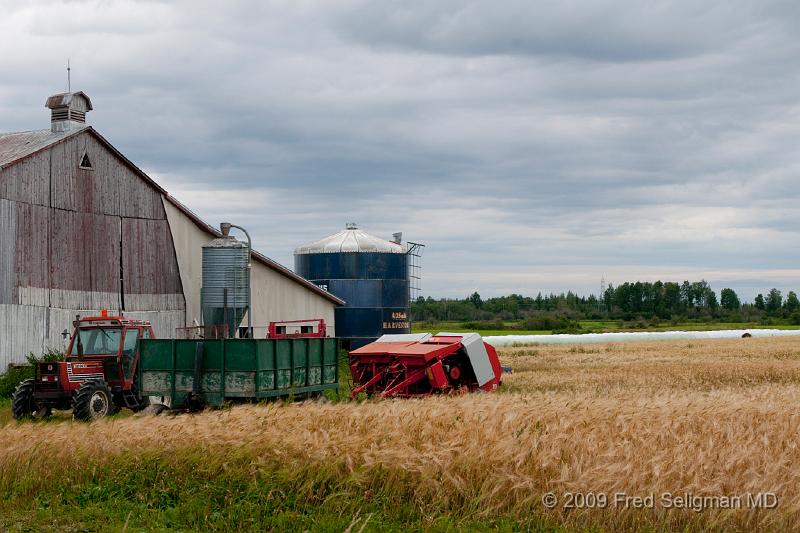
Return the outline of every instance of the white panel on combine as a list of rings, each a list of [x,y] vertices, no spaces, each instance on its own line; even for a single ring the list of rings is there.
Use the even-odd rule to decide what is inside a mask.
[[[435,336],[454,336],[461,337],[461,342],[472,366],[477,381],[480,386],[484,385],[495,377],[493,368],[484,344],[483,340],[479,334],[475,333],[470,333],[466,334],[441,332]]]
[[[402,342],[406,342],[410,343],[417,342],[423,342],[430,338],[432,334],[426,333],[420,333],[416,334],[387,334],[380,337],[374,342],[385,342],[389,343]]]

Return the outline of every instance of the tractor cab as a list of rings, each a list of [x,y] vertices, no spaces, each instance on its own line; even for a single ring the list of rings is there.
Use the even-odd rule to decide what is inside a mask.
[[[44,362],[37,365],[35,378],[23,381],[17,388],[12,399],[12,413],[16,419],[48,417],[52,409],[66,410],[72,409],[75,418],[86,420],[96,419],[116,412],[119,408],[126,407],[136,411],[147,405],[147,399],[138,396],[135,380],[138,358],[139,340],[155,338],[151,322],[119,316],[109,316],[107,311],[103,310],[100,316],[78,317],[73,323],[74,331],[71,335],[64,362]]]
[[[66,354],[67,367],[75,377],[81,380],[81,374],[95,374],[97,368],[101,368],[108,384],[113,387],[117,385],[128,389],[132,384],[138,358],[138,340],[154,338],[153,330],[150,322],[122,317],[108,316],[107,311],[98,317],[84,317],[73,322],[74,330]]]

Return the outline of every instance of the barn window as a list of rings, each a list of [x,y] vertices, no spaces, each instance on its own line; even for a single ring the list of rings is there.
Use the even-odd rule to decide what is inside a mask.
[[[82,157],[80,161],[79,168],[89,170],[93,170],[93,167],[87,152],[84,152]]]

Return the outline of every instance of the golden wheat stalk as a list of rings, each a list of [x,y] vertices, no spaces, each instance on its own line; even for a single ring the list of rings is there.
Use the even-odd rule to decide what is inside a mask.
[[[383,484],[400,483],[422,510],[456,509],[477,516],[545,514],[568,525],[634,530],[648,526],[663,528],[790,528],[800,521],[800,448],[797,443],[800,427],[800,348],[792,339],[744,339],[731,341],[670,341],[630,344],[511,348],[500,351],[503,362],[515,368],[514,374],[503,376],[511,392],[334,404],[248,405],[194,415],[112,419],[96,423],[8,424],[0,429],[0,470],[4,486],[24,478],[26,486],[14,488],[18,494],[31,493],[64,476],[82,477],[94,466],[111,463],[121,454],[149,454],[174,459],[185,453],[201,453],[209,465],[223,465],[233,457],[255,470],[267,465],[332,465],[344,476],[361,476],[365,487],[386,474]],[[544,509],[540,498],[549,491],[563,499],[568,492],[640,496],[665,493],[707,496],[774,492],[780,500],[777,509],[707,509],[703,511],[654,509]]]

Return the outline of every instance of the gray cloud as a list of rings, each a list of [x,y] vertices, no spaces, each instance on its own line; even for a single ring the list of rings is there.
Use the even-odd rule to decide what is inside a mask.
[[[340,12],[337,21],[344,34],[368,46],[389,46],[460,55],[513,55],[560,56],[603,61],[642,61],[692,57],[742,38],[751,24],[754,9],[731,9],[729,4],[684,2],[634,3],[614,1],[584,2],[575,1],[531,2],[512,0],[501,3],[486,1],[453,1],[431,3],[385,2],[356,2]]]
[[[96,109],[88,118],[111,142],[212,224],[229,217],[251,227],[259,249],[290,265],[292,248],[334,232],[350,219],[383,236],[402,229],[408,238],[426,243],[426,294],[460,296],[474,289],[486,294],[559,290],[596,291],[601,275],[611,280],[687,277],[740,287],[747,298],[772,286],[799,289],[797,183],[800,160],[796,147],[800,132],[800,45],[794,36],[800,14],[794,3],[704,2],[458,2],[226,2],[225,9],[207,2],[77,2],[7,3],[0,25],[0,67],[9,74],[0,81],[0,131],[46,128],[45,96],[64,89],[64,62],[73,60],[73,86],[91,94]]]

